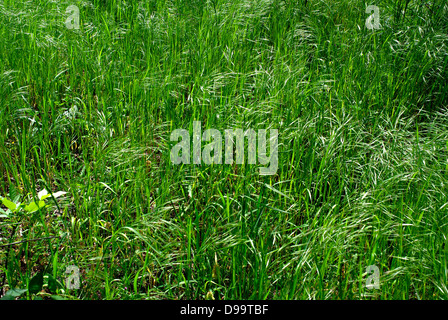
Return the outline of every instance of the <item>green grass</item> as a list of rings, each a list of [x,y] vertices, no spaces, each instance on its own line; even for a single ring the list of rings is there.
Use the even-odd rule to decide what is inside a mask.
[[[218,299],[447,299],[448,171],[448,1],[385,1],[367,2],[355,0],[311,1],[246,0],[42,1],[2,0],[0,4],[0,195],[25,201],[26,194],[36,195],[42,189],[68,192],[64,197],[32,214],[0,218],[0,245],[23,240],[17,245],[0,247],[0,285],[3,291],[26,287],[33,275],[44,268],[63,283],[67,265],[79,266],[82,286],[79,290],[58,289],[58,294],[71,299],[204,299],[209,291]],[[193,120],[201,121],[204,128],[279,129],[279,169],[274,176],[259,176],[258,165],[175,165],[170,162],[170,132],[181,127],[191,131]],[[366,29],[366,7],[372,3],[380,8],[381,30]],[[65,8],[74,4],[80,8],[80,30],[65,28]],[[380,269],[380,289],[366,290],[366,267],[374,264]],[[47,287],[38,295],[49,296]],[[46,240],[22,241],[55,236]]]

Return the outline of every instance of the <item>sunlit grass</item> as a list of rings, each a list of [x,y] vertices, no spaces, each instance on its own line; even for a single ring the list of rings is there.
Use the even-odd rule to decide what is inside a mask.
[[[48,236],[59,236],[45,241],[25,241],[19,245],[0,247],[0,282],[6,272],[3,289],[23,288],[37,271],[47,268],[62,282],[67,265],[80,267],[82,288],[58,293],[74,299],[204,299],[209,291],[218,299],[448,299],[447,270],[448,96],[446,86],[448,59],[447,2],[387,1],[379,2],[381,30],[368,30],[365,25],[367,3],[353,0],[317,1],[238,0],[192,1],[23,1],[7,0],[0,2],[0,195],[12,198],[45,189],[69,192],[61,201],[32,215],[11,220],[0,218],[0,244]],[[279,129],[279,168],[274,176],[259,176],[258,165],[173,165],[170,161],[170,133],[177,128],[191,130],[194,119],[206,128]],[[65,28],[65,9],[74,3],[80,10],[80,30]],[[374,264],[380,269],[380,289],[366,290],[366,267]]]

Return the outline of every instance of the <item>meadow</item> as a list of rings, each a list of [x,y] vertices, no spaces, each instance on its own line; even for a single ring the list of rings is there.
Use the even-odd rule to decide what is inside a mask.
[[[5,299],[286,299],[423,299],[448,299],[448,117],[448,1],[374,0],[306,0],[89,0],[0,0],[0,295]],[[259,175],[260,163],[172,163],[170,133],[180,128],[192,133],[194,121],[200,121],[203,129],[278,130],[278,167],[273,175]],[[380,29],[366,27],[368,5],[378,6]],[[72,5],[79,9],[79,28],[67,27],[67,8]],[[68,268],[79,268],[79,288],[67,287]],[[379,288],[368,288],[369,266],[377,267]]]

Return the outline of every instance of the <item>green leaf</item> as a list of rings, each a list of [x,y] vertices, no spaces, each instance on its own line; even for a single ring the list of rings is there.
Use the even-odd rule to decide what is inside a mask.
[[[0,208],[0,218],[6,218],[8,217],[8,213],[9,211],[10,212],[9,208],[7,213],[7,211],[4,211],[4,210]]]
[[[2,201],[2,202],[6,207],[12,211],[14,211],[16,208],[16,204],[12,202],[6,198],[0,197]]]
[[[67,300],[65,298],[58,295],[51,295],[51,298],[55,300]]]
[[[36,202],[31,202],[30,204],[25,206],[24,209],[29,212],[33,212],[38,210],[38,208],[36,204],[34,203]]]
[[[51,292],[55,293],[57,290],[57,282],[55,278],[50,274],[48,274],[48,287]]]
[[[29,284],[29,288],[28,289],[30,294],[34,294],[39,292],[42,290],[43,282],[43,272],[39,272],[30,280]]]
[[[45,206],[45,202],[43,201],[39,201],[38,204],[38,206],[34,201],[32,202],[24,208],[27,211],[31,213],[36,211],[40,208],[44,207]]]
[[[15,298],[20,296],[28,290],[26,289],[22,289],[16,288],[18,289],[11,289],[6,292],[6,293],[0,300],[14,300]]]

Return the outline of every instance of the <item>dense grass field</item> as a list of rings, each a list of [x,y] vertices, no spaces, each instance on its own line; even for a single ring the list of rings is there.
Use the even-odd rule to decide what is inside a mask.
[[[88,1],[0,0],[0,197],[0,297],[29,299],[352,299],[448,299],[448,2],[444,0],[423,1],[391,0],[365,2],[356,0],[212,0],[94,0]],[[259,175],[260,164],[173,164],[169,152],[177,142],[169,140],[174,129],[193,130],[193,121],[201,121],[202,129],[278,129],[278,169],[273,175]],[[366,27],[368,5],[378,6],[380,29]],[[79,28],[70,28],[65,24],[71,13],[65,11],[71,4],[79,7]],[[66,287],[69,265],[79,268],[80,288]],[[367,288],[368,266],[378,267],[380,288]],[[43,199],[44,189],[51,193],[64,192]]]

